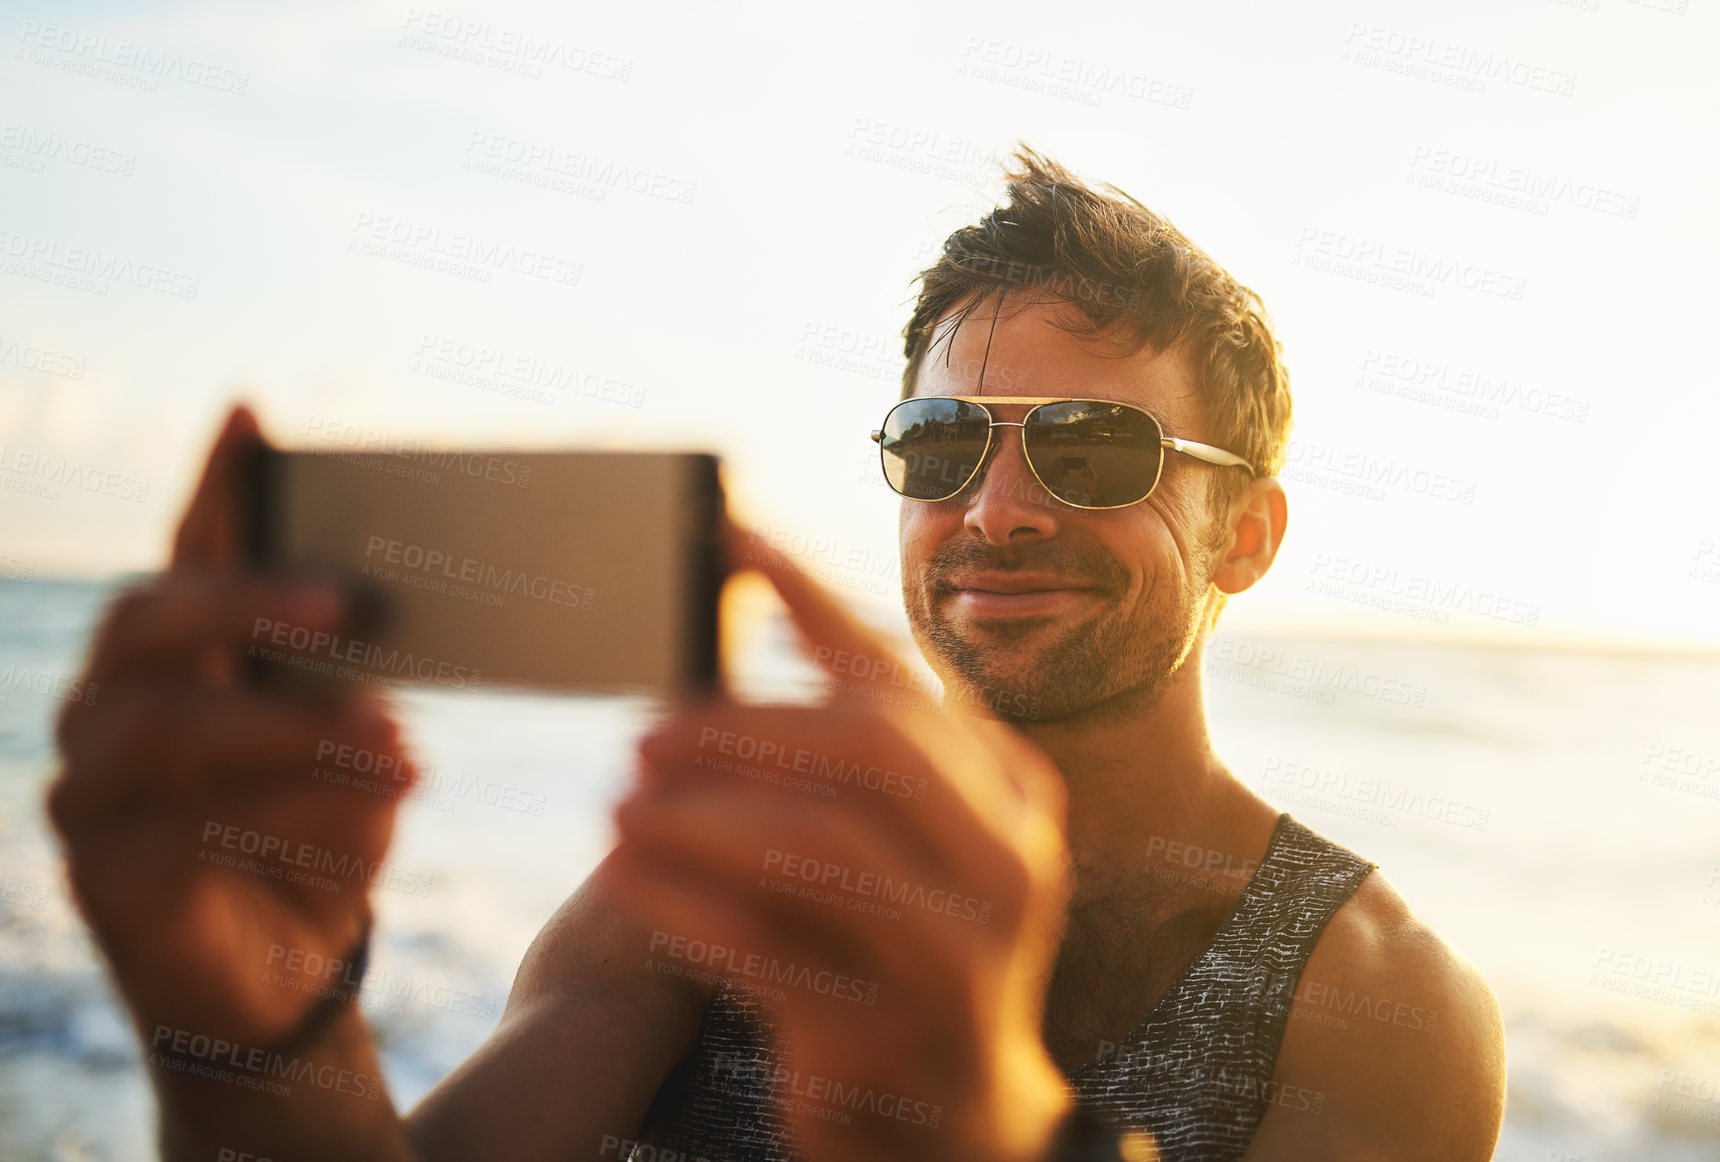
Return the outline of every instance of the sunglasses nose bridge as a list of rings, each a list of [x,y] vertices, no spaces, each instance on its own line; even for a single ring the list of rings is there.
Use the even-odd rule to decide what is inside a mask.
[[[989,440],[989,445],[974,473],[963,490],[973,498],[986,487],[992,476],[1000,456],[1007,455],[1006,445],[1013,444],[1015,454],[1020,459],[1020,470],[1023,474],[1028,495],[1043,494],[1043,487],[1039,482],[1038,474],[1028,459],[1025,441],[1026,421],[1004,421],[992,419],[988,428],[1014,428],[1018,430],[1012,440],[1008,433],[994,433]]]

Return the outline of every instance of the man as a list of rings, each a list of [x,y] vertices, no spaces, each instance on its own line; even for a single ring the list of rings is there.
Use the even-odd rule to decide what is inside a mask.
[[[361,892],[329,893],[233,873],[196,858],[212,822],[381,859],[394,802],[306,780],[315,746],[333,740],[400,755],[395,725],[367,698],[320,710],[269,699],[235,682],[230,661],[258,615],[321,629],[339,621],[337,594],[237,573],[225,506],[235,458],[258,434],[247,412],[231,417],[181,529],[169,574],[117,603],[89,661],[103,699],[63,718],[64,770],[50,798],[77,894],[146,1042],[168,1157],[519,1159],[987,1158],[1487,1159],[1503,1110],[1502,1041],[1496,1006],[1480,976],[1419,923],[1371,865],[1279,814],[1223,767],[1207,738],[1198,658],[1221,604],[1269,569],[1285,530],[1286,377],[1257,300],[1175,230],[1128,197],[1091,189],[1045,158],[1021,150],[1004,207],[948,240],[908,325],[904,399],[878,431],[887,481],[902,494],[903,594],[916,641],[946,685],[947,705],[903,704],[899,659],[823,590],[759,543],[733,546],[774,583],[832,688],[823,706],[761,707],[719,698],[678,709],[640,743],[640,782],[616,812],[622,841],[533,943],[494,1036],[404,1119],[391,1108],[351,989],[327,989],[327,965],[361,962],[370,915]],[[730,756],[769,754],[794,778],[742,778]],[[295,1079],[286,1097],[251,1083],[261,1072]]]

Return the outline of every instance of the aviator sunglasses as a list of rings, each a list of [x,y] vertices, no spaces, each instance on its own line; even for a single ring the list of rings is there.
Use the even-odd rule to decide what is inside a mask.
[[[885,479],[894,490],[908,499],[932,502],[951,499],[979,474],[993,444],[992,429],[1002,426],[1020,427],[1024,457],[1034,476],[1049,493],[1063,503],[1082,509],[1122,508],[1146,500],[1159,481],[1167,448],[1215,465],[1255,469],[1239,455],[1208,444],[1166,436],[1158,419],[1140,407],[1113,401],[1051,397],[938,397],[916,397],[896,403],[872,437],[879,445]],[[1021,421],[996,421],[987,404],[1034,404]]]

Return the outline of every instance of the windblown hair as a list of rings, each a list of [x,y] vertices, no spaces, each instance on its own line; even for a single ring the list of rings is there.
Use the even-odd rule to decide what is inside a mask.
[[[1024,288],[1035,291],[1034,301],[1065,303],[1075,308],[1059,322],[1074,334],[1118,338],[1129,353],[1185,347],[1197,375],[1214,442],[1243,456],[1262,474],[1275,474],[1283,467],[1291,424],[1291,395],[1279,345],[1261,300],[1163,218],[1113,185],[1092,188],[1055,162],[1021,144],[1005,169],[1009,199],[978,222],[950,234],[939,259],[918,275],[921,291],[904,333],[906,361],[902,398],[913,395],[920,367],[932,349],[996,292]],[[1240,471],[1226,471],[1221,478],[1238,485],[1246,478]]]

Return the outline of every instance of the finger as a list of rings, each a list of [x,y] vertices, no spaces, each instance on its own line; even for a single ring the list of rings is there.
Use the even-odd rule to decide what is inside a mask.
[[[640,787],[703,788],[752,801],[783,800],[807,810],[859,813],[875,817],[927,861],[938,861],[947,847],[963,845],[982,822],[969,799],[950,788],[951,771],[931,764],[920,745],[907,739],[897,725],[864,703],[811,707],[711,703],[680,708],[638,741]],[[972,764],[977,757],[958,753],[950,756],[953,764]]]
[[[171,565],[174,570],[186,568],[231,569],[239,567],[238,505],[243,459],[255,449],[267,446],[254,414],[244,404],[232,407],[211,449],[205,468],[176,536]]]
[[[881,991],[876,971],[863,962],[819,943],[804,931],[776,922],[751,899],[701,875],[698,867],[645,844],[622,844],[612,856],[617,873],[614,890],[621,905],[662,934],[690,943],[702,940],[710,948],[701,951],[702,967],[744,982],[772,983],[803,1003],[830,1000],[875,1004]],[[820,974],[836,979],[819,981]]]
[[[855,697],[893,698],[914,681],[915,670],[885,637],[855,617],[830,590],[799,568],[789,557],[769,545],[768,540],[754,537],[731,518],[726,518],[730,560],[739,563],[737,570],[751,568],[763,574],[782,598],[810,659],[837,680],[836,688]]]
[[[906,712],[894,712],[858,702],[836,706],[810,707],[710,704],[681,708],[639,741],[641,783],[720,785],[734,794],[786,798],[781,792],[809,784],[814,794],[795,797],[881,818],[927,861],[943,864],[955,874],[981,875],[996,871],[1021,832],[1037,816],[1050,814],[1052,830],[1061,829],[1062,782],[1039,752],[1000,725],[980,722],[936,723]],[[975,734],[982,727],[992,728],[984,738]]]
[[[282,882],[302,888],[306,899],[325,903],[330,896],[347,897],[368,895],[371,886],[392,886],[411,891],[428,890],[429,877],[385,863],[400,799],[364,794],[347,787],[310,780],[288,779],[256,792],[249,789],[200,801],[183,817],[195,827],[193,858],[224,853],[241,858],[255,851],[267,867],[305,872],[304,878],[286,875]]]
[[[372,767],[386,758],[389,773],[408,783],[417,773],[400,746],[398,725],[378,703],[360,699],[333,709],[235,691],[210,691],[190,686],[153,685],[122,692],[65,741],[66,764],[50,795],[50,812],[63,834],[71,834],[138,811],[167,809],[200,799],[277,787],[315,787],[320,765],[336,766],[343,756],[366,755]]]
[[[99,891],[121,894],[137,891],[139,877],[182,884],[212,878],[255,877],[274,880],[271,889],[322,907],[333,897],[365,896],[367,883],[387,881],[387,868],[380,866],[391,837],[399,800],[357,795],[348,788],[317,782],[294,780],[189,801],[173,811],[129,814],[120,825],[109,824],[68,838],[87,880],[92,866],[107,865]]]
[[[880,708],[914,708],[916,699],[903,697],[903,690],[915,688],[914,671],[879,633],[858,620],[831,591],[803,572],[785,555],[750,534],[730,518],[727,527],[731,558],[761,572],[780,593],[813,661],[836,679],[836,689]],[[1059,777],[1053,786],[1046,776],[1056,774],[1043,764],[1031,771],[1017,772],[1009,767],[1001,768],[1005,778],[1025,797],[1044,799],[1061,821],[1064,790]],[[984,733],[990,739],[1000,739],[1000,717],[983,703],[942,701],[936,708],[939,715]],[[975,807],[997,808],[989,785],[968,782],[959,788]],[[947,740],[951,733],[934,723],[916,733],[929,741]],[[892,716],[911,730],[907,714]],[[1005,807],[1012,815],[1020,806],[1016,802]]]
[[[919,861],[885,829],[856,816],[826,815],[810,820],[789,815],[772,818],[771,803],[760,810],[706,793],[666,799],[634,796],[617,810],[616,821],[625,842],[644,846],[691,873],[692,880],[731,892],[788,929],[815,935],[852,963],[894,964],[894,957],[882,952],[919,946],[926,929],[956,927],[978,940],[992,939],[1007,926],[991,923],[995,913],[1010,921],[1013,903],[998,908],[981,883],[962,878],[940,865]]]
[[[345,615],[343,593],[331,582],[322,579],[242,576],[189,568],[164,575],[153,583],[124,593],[111,606],[91,659],[88,680],[105,684],[139,674],[195,673],[211,648],[237,651],[248,645],[286,644],[298,636],[311,643],[319,633],[330,641]]]
[[[777,928],[799,934],[829,960],[881,972],[905,970],[899,954],[911,948],[923,950],[932,931],[954,928],[964,931],[969,939],[994,939],[1006,926],[992,924],[994,910],[1007,921],[1012,906],[997,909],[974,882],[962,880],[938,865],[919,862],[890,831],[871,820],[838,813],[796,811],[786,803],[748,803],[709,790],[668,796],[637,793],[617,807],[616,819],[624,844],[650,853],[654,864],[714,892],[726,893]]]

